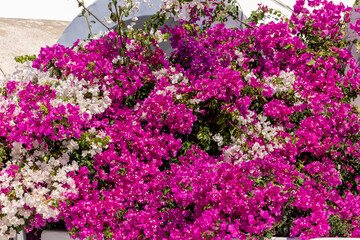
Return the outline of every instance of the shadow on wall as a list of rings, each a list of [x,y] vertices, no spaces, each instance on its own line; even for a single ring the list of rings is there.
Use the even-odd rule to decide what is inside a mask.
[[[74,42],[78,39],[87,39],[89,34],[89,28],[86,21],[85,17],[76,17],[68,26],[60,37],[58,43],[68,47],[72,46]],[[145,3],[140,4],[139,11],[136,12],[134,16],[138,18],[134,27],[135,28],[143,27],[144,23],[149,20],[151,16],[155,14],[160,9],[163,4],[163,0],[152,0],[151,3],[154,6],[150,7]],[[87,8],[98,18],[102,20],[106,17],[110,16],[110,11],[108,8],[109,0],[97,0]],[[88,15],[89,21],[95,21],[95,23],[91,25],[91,29],[93,33],[105,32],[106,28],[93,17],[94,16]],[[159,45],[168,55],[172,50],[170,43],[163,43]],[[233,20],[230,20],[224,24],[227,28],[233,27],[238,27],[239,23]],[[173,26],[179,23],[171,18],[165,22],[166,25]],[[123,18],[129,26],[132,21],[130,16]],[[241,16],[241,20],[245,20],[244,14],[240,11],[238,16]],[[113,24],[108,24],[108,28],[113,28],[116,26]]]

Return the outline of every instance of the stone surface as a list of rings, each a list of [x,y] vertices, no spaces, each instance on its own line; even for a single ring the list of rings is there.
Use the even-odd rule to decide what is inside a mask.
[[[42,20],[28,19],[0,18],[0,67],[7,75],[14,71],[16,63],[13,58],[17,56],[38,54],[41,48],[48,45],[51,46],[55,44],[69,22],[65,21]]]
[[[75,239],[71,238],[69,234],[65,231],[45,230],[43,230],[41,236],[41,240],[73,240]]]

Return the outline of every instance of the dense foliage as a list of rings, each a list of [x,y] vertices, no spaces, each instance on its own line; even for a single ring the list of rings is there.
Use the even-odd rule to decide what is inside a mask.
[[[262,6],[252,16],[244,29],[228,29],[212,22],[223,20],[225,12],[234,17],[235,8],[224,5],[223,11],[213,2],[167,2],[162,14],[177,14],[180,19],[184,13],[178,9],[182,5],[188,15],[180,24],[147,34],[134,30],[109,32],[97,40],[77,41],[71,49],[60,45],[43,48],[31,66],[27,64],[2,82],[0,102],[0,155],[2,163],[0,174],[0,234],[4,240],[22,229],[40,228],[51,222],[63,221],[73,237],[96,239],[258,239],[274,236],[287,236],[305,239],[330,236],[360,237],[360,132],[359,111],[350,103],[360,91],[360,69],[347,47],[350,43],[344,36],[352,9],[323,0],[308,0],[306,9],[304,0],[298,0],[291,18],[265,23],[259,19],[273,11]],[[174,50],[168,59],[156,43],[168,34]],[[355,32],[360,30],[360,22],[350,25]],[[200,15],[206,22],[198,25]]]

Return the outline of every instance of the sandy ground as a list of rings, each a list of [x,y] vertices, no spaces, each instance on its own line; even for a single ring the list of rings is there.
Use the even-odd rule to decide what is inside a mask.
[[[61,34],[69,23],[65,21],[41,20],[28,19],[0,18],[0,68],[7,74],[12,73],[15,69],[16,62],[14,61],[14,57],[18,56],[38,54],[41,48],[48,45],[51,46],[56,43]]]

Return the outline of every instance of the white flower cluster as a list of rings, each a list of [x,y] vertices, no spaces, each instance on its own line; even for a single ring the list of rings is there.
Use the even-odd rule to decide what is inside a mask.
[[[170,67],[170,71],[164,68],[156,71],[153,71],[154,76],[156,76],[159,81],[163,76],[168,76],[170,79],[172,84],[178,84],[182,82],[186,84],[190,83],[189,82],[189,79],[185,77],[184,77],[183,73],[176,73],[175,74],[176,70],[174,67]]]
[[[276,75],[266,78],[265,79],[265,83],[273,89],[273,94],[283,92],[287,92],[293,89],[293,85],[295,81],[296,77],[293,71],[288,72],[282,71],[281,71],[279,75],[280,76],[274,76]]]
[[[167,69],[163,68],[162,69],[155,71],[152,72],[153,75],[156,76],[157,80],[160,80],[162,77],[167,75],[168,74],[169,74]]]
[[[79,149],[78,143],[72,139],[66,139],[61,142],[60,149],[55,150],[51,147],[45,147],[45,142],[39,143],[36,139],[32,144],[34,148],[30,151],[22,146],[24,145],[19,142],[13,142],[10,154],[10,159],[7,159],[6,164],[0,171],[0,187],[2,190],[0,196],[0,214],[0,239],[8,239],[14,237],[19,226],[23,226],[29,217],[39,213],[44,219],[55,218],[60,214],[57,205],[60,201],[65,200],[65,193],[78,193],[73,179],[67,175],[72,171],[77,171],[79,168],[75,161],[70,161],[70,156],[73,151]],[[99,80],[96,79],[90,84],[84,80],[80,80],[71,75],[64,79],[58,79],[50,77],[48,73],[32,68],[29,62],[19,67],[16,71],[6,79],[1,79],[0,84],[0,92],[2,92],[8,81],[14,81],[19,83],[14,91],[6,97],[0,95],[0,112],[4,112],[8,108],[9,104],[15,104],[14,116],[18,115],[21,110],[19,105],[18,94],[29,82],[40,85],[47,86],[56,92],[56,98],[50,101],[51,105],[55,107],[61,104],[65,105],[69,103],[80,107],[80,111],[89,113],[90,116],[94,114],[102,113],[111,103],[109,96],[109,92],[98,84]],[[89,139],[90,150],[81,152],[85,155],[93,156],[109,146],[103,146],[104,141],[97,141],[100,139],[107,138],[105,132],[98,132],[94,128],[89,131],[96,139]],[[20,168],[10,175],[11,170],[15,166]],[[110,138],[107,142],[111,142]],[[8,190],[7,194],[4,190]]]
[[[132,22],[128,25],[127,24],[127,29],[131,31],[134,30],[133,27],[138,19],[135,15],[139,10],[140,8],[140,2],[138,1],[133,2],[132,0],[123,0],[123,4],[120,4],[123,10],[123,12],[127,12],[131,18]],[[105,17],[104,19],[108,25],[113,25],[115,24],[110,17]],[[148,7],[152,9],[153,5],[149,0],[143,0],[144,3],[148,2]],[[119,7],[119,6],[120,5],[116,6]]]
[[[15,72],[11,75],[7,75],[6,80],[5,78],[1,79],[0,84],[0,112],[5,114],[10,104],[15,106],[14,112],[11,114],[15,117],[21,113],[21,109],[18,104],[19,100],[18,93],[19,91],[23,90],[28,82],[36,82],[39,78],[43,78],[49,75],[45,73],[41,72],[36,69],[32,69],[30,61],[23,64],[25,65],[18,65]],[[5,90],[4,89],[9,81],[14,81],[18,84],[14,90],[10,94],[8,91],[6,92],[7,96],[3,96],[2,94]],[[9,122],[10,126],[15,126],[15,124],[12,120]]]
[[[154,36],[154,37],[158,43],[160,43],[164,41],[165,36],[166,35],[162,34],[161,30],[154,31],[153,27],[150,32],[150,35]]]
[[[246,126],[245,132],[241,137],[241,139],[232,139],[232,145],[223,152],[225,161],[232,162],[235,164],[240,164],[241,162],[256,158],[260,158],[261,159],[272,152],[276,149],[282,148],[282,146],[279,142],[277,138],[278,132],[283,131],[283,127],[273,127],[270,122],[268,122],[265,116],[259,115],[254,118],[255,114],[253,111],[249,111],[249,113],[246,117],[242,116],[238,117],[238,121],[240,126]],[[256,141],[251,147],[244,147],[246,144],[246,139],[258,138],[261,137],[264,139],[265,144],[263,145]]]
[[[252,147],[252,149],[247,153],[253,156],[255,158],[263,158],[270,153],[274,151],[274,149],[282,148],[282,145],[278,143],[276,139],[276,135],[277,135],[279,131],[283,131],[284,130],[282,126],[273,127],[270,122],[266,121],[266,117],[262,116],[263,115],[258,115],[257,119],[260,120],[255,124],[254,129],[249,127],[246,131],[247,134],[256,138],[261,137],[267,142],[266,145],[260,145],[260,144],[256,142]]]
[[[79,39],[79,41],[76,47],[73,48],[74,51],[77,52],[81,49],[83,49],[90,41],[91,40],[83,39]],[[103,36],[104,33],[101,30],[100,32],[96,34],[96,36],[94,34],[94,37],[98,37],[101,38],[99,37]]]
[[[107,35],[108,35],[109,31],[104,31],[106,32],[100,31],[97,33],[93,34],[92,38],[90,39],[93,40],[97,40],[102,38]],[[75,47],[74,49],[76,52],[78,49],[78,45],[76,49]],[[83,41],[85,40],[80,40]],[[86,44],[86,39],[85,42]]]
[[[273,140],[279,131],[283,131],[284,129],[282,126],[272,127],[270,122],[266,121],[267,119],[266,117],[262,115],[258,115],[258,119],[261,120],[257,122],[255,126],[256,131],[265,139],[270,142],[271,141]]]
[[[296,79],[296,74],[292,71],[288,72],[284,71],[281,71],[279,75],[279,76],[274,75],[270,77],[267,77],[262,80],[261,80],[265,85],[270,86],[273,90],[273,94],[280,92],[288,92],[293,89],[293,86]],[[250,82],[252,78],[254,78],[258,81],[260,81],[256,76],[254,73],[250,72],[245,76],[244,80],[248,83]],[[238,62],[239,60],[238,65],[239,63],[240,67],[243,60],[243,56],[239,55]],[[241,54],[240,53],[239,51],[237,54]]]
[[[124,58],[119,56],[118,54],[112,61],[113,64],[117,64],[118,63],[122,65],[123,63],[124,65]],[[106,76],[107,78],[109,77],[107,76]]]
[[[245,116],[239,116],[238,119],[237,118],[239,124],[246,126],[254,121],[253,115],[254,117],[255,113],[254,111],[249,111],[249,113]]]
[[[138,12],[140,8],[140,2],[138,1],[127,0],[123,0],[124,4],[123,5],[123,11],[128,13],[131,18],[132,22],[128,25],[127,24],[127,29],[131,31],[134,30],[133,27],[135,24],[136,26],[136,21],[139,19],[135,16],[136,12]],[[150,5],[149,3],[149,7],[152,7],[151,3]]]
[[[156,94],[165,96],[167,94],[174,95],[175,93],[175,98],[178,100],[182,99],[182,95],[180,94],[176,94],[176,87],[173,85],[177,84],[182,83],[180,82],[187,84],[189,83],[189,79],[185,77],[184,77],[183,73],[175,73],[176,71],[177,70],[173,67],[171,67],[169,71],[165,69],[157,70],[159,71],[154,71],[153,73],[159,81],[163,76],[165,76],[169,77],[170,81],[171,81],[172,85],[167,87],[163,90],[158,90],[156,93]],[[192,104],[195,104],[195,102],[200,102],[200,100],[193,100],[196,101]]]
[[[246,142],[246,140],[245,135],[241,135],[241,138],[239,139],[232,137],[231,136],[232,143],[223,153],[224,157],[224,161],[228,162],[232,162],[235,164],[240,164],[244,161],[248,161],[248,156],[245,152],[244,154],[243,146]]]
[[[237,51],[236,49],[235,54],[237,57],[236,61],[237,65],[241,67],[243,65],[245,58],[244,59],[244,54],[238,50]]]
[[[133,39],[131,39],[130,41],[130,45],[129,43],[126,43],[126,46],[125,46],[127,50],[133,50],[137,47],[135,47],[136,45],[136,41]]]
[[[2,93],[7,84],[7,82],[12,81],[19,83],[18,87],[10,94],[8,91],[6,97],[0,95],[0,112],[5,112],[9,105],[10,104],[15,104],[16,107],[14,111],[13,116],[17,116],[21,110],[18,104],[18,92],[24,89],[24,88],[28,82],[35,82],[39,79],[48,77],[48,73],[41,72],[31,67],[31,62],[27,62],[22,65],[18,65],[15,72],[11,75],[7,75],[7,78],[0,81],[0,92]]]
[[[180,82],[181,81],[185,83],[189,82],[188,81],[188,79],[184,78],[183,73],[177,73],[179,74],[175,74],[171,76],[171,80],[172,84],[176,84]]]
[[[138,1],[134,1],[134,2],[131,0],[125,0],[123,1],[124,3],[124,9],[125,11],[129,11],[130,16],[132,17],[133,21],[136,21],[135,17],[135,13],[138,11],[139,11],[140,6],[140,2]]]
[[[67,149],[66,153],[68,153],[68,154],[75,150],[78,150],[79,148],[79,146],[77,142],[72,139],[68,140],[66,140],[62,142],[64,148],[65,147]]]
[[[176,87],[172,85],[170,86],[165,87],[165,89],[163,90],[157,90],[156,93],[158,95],[162,95],[164,96],[169,95],[173,95],[176,91]]]
[[[44,149],[44,143],[38,145],[37,149],[31,154],[22,147],[22,144],[15,142],[10,155],[11,159],[7,163],[0,173],[0,189],[9,189],[9,194],[1,193],[0,196],[1,213],[0,222],[0,239],[6,239],[13,238],[16,233],[16,228],[25,224],[25,220],[35,213],[41,215],[44,219],[55,218],[59,215],[59,210],[55,207],[59,201],[65,200],[64,193],[77,193],[77,191],[74,180],[67,176],[67,172],[79,170],[76,162],[69,163],[69,154],[65,152],[56,160],[53,156],[49,159],[46,157],[49,153],[48,149]],[[6,172],[14,165],[21,166],[19,170],[15,172],[14,176]],[[68,145],[64,145],[70,149],[73,149],[73,143],[70,141]]]
[[[216,133],[216,134],[212,136],[212,140],[216,142],[217,144],[219,149],[221,150],[221,146],[222,147],[224,143],[223,138],[220,133]]]
[[[204,6],[201,0],[196,0],[188,2],[185,2],[181,5],[178,0],[162,0],[164,3],[161,11],[165,13],[165,18],[170,18],[172,10],[175,12],[174,20],[177,21],[181,19],[186,20],[186,21],[190,20],[190,9],[195,7],[199,10],[204,9]],[[184,10],[186,11],[181,11]]]
[[[16,72],[12,75],[11,75],[9,80],[18,82],[22,85],[26,84],[30,81],[37,84],[45,86],[46,85],[50,86],[50,89],[56,91],[56,98],[51,101],[52,106],[56,107],[62,104],[65,105],[69,103],[76,106],[76,105],[80,107],[80,113],[87,112],[90,116],[104,112],[112,103],[111,98],[109,97],[109,93],[104,85],[101,89],[100,85],[95,83],[99,81],[98,79],[94,79],[95,84],[90,84],[84,80],[80,80],[70,74],[66,79],[58,79],[50,77],[48,73],[36,69],[31,67],[30,62],[22,66],[18,67]],[[17,99],[17,93],[15,90],[10,98]]]
[[[32,68],[32,62],[28,61],[21,65],[16,66],[16,68],[15,72],[10,75],[8,75],[8,79],[0,85],[2,89],[5,85],[6,87],[6,82],[10,81],[14,81],[19,83],[23,85],[23,84],[27,84],[28,82],[32,82],[36,83],[38,79],[47,78],[48,74],[45,72],[40,71],[34,68]]]
[[[100,87],[100,85],[96,84],[89,84],[84,80],[79,80],[72,75],[69,75],[66,80],[58,79],[54,80],[53,78],[50,82],[51,89],[56,91],[57,96],[54,100],[50,101],[53,106],[57,106],[63,104],[71,103],[72,105],[79,106],[81,113],[87,112],[90,116],[97,114],[102,113],[110,106],[112,102],[109,96],[109,91],[107,91],[105,86]],[[93,82],[99,82],[96,78]],[[45,84],[45,82],[38,82],[41,84]],[[49,82],[46,83],[49,85]]]
[[[256,78],[256,75],[252,72],[251,72],[246,75],[244,80],[248,83],[249,83],[252,78]]]

